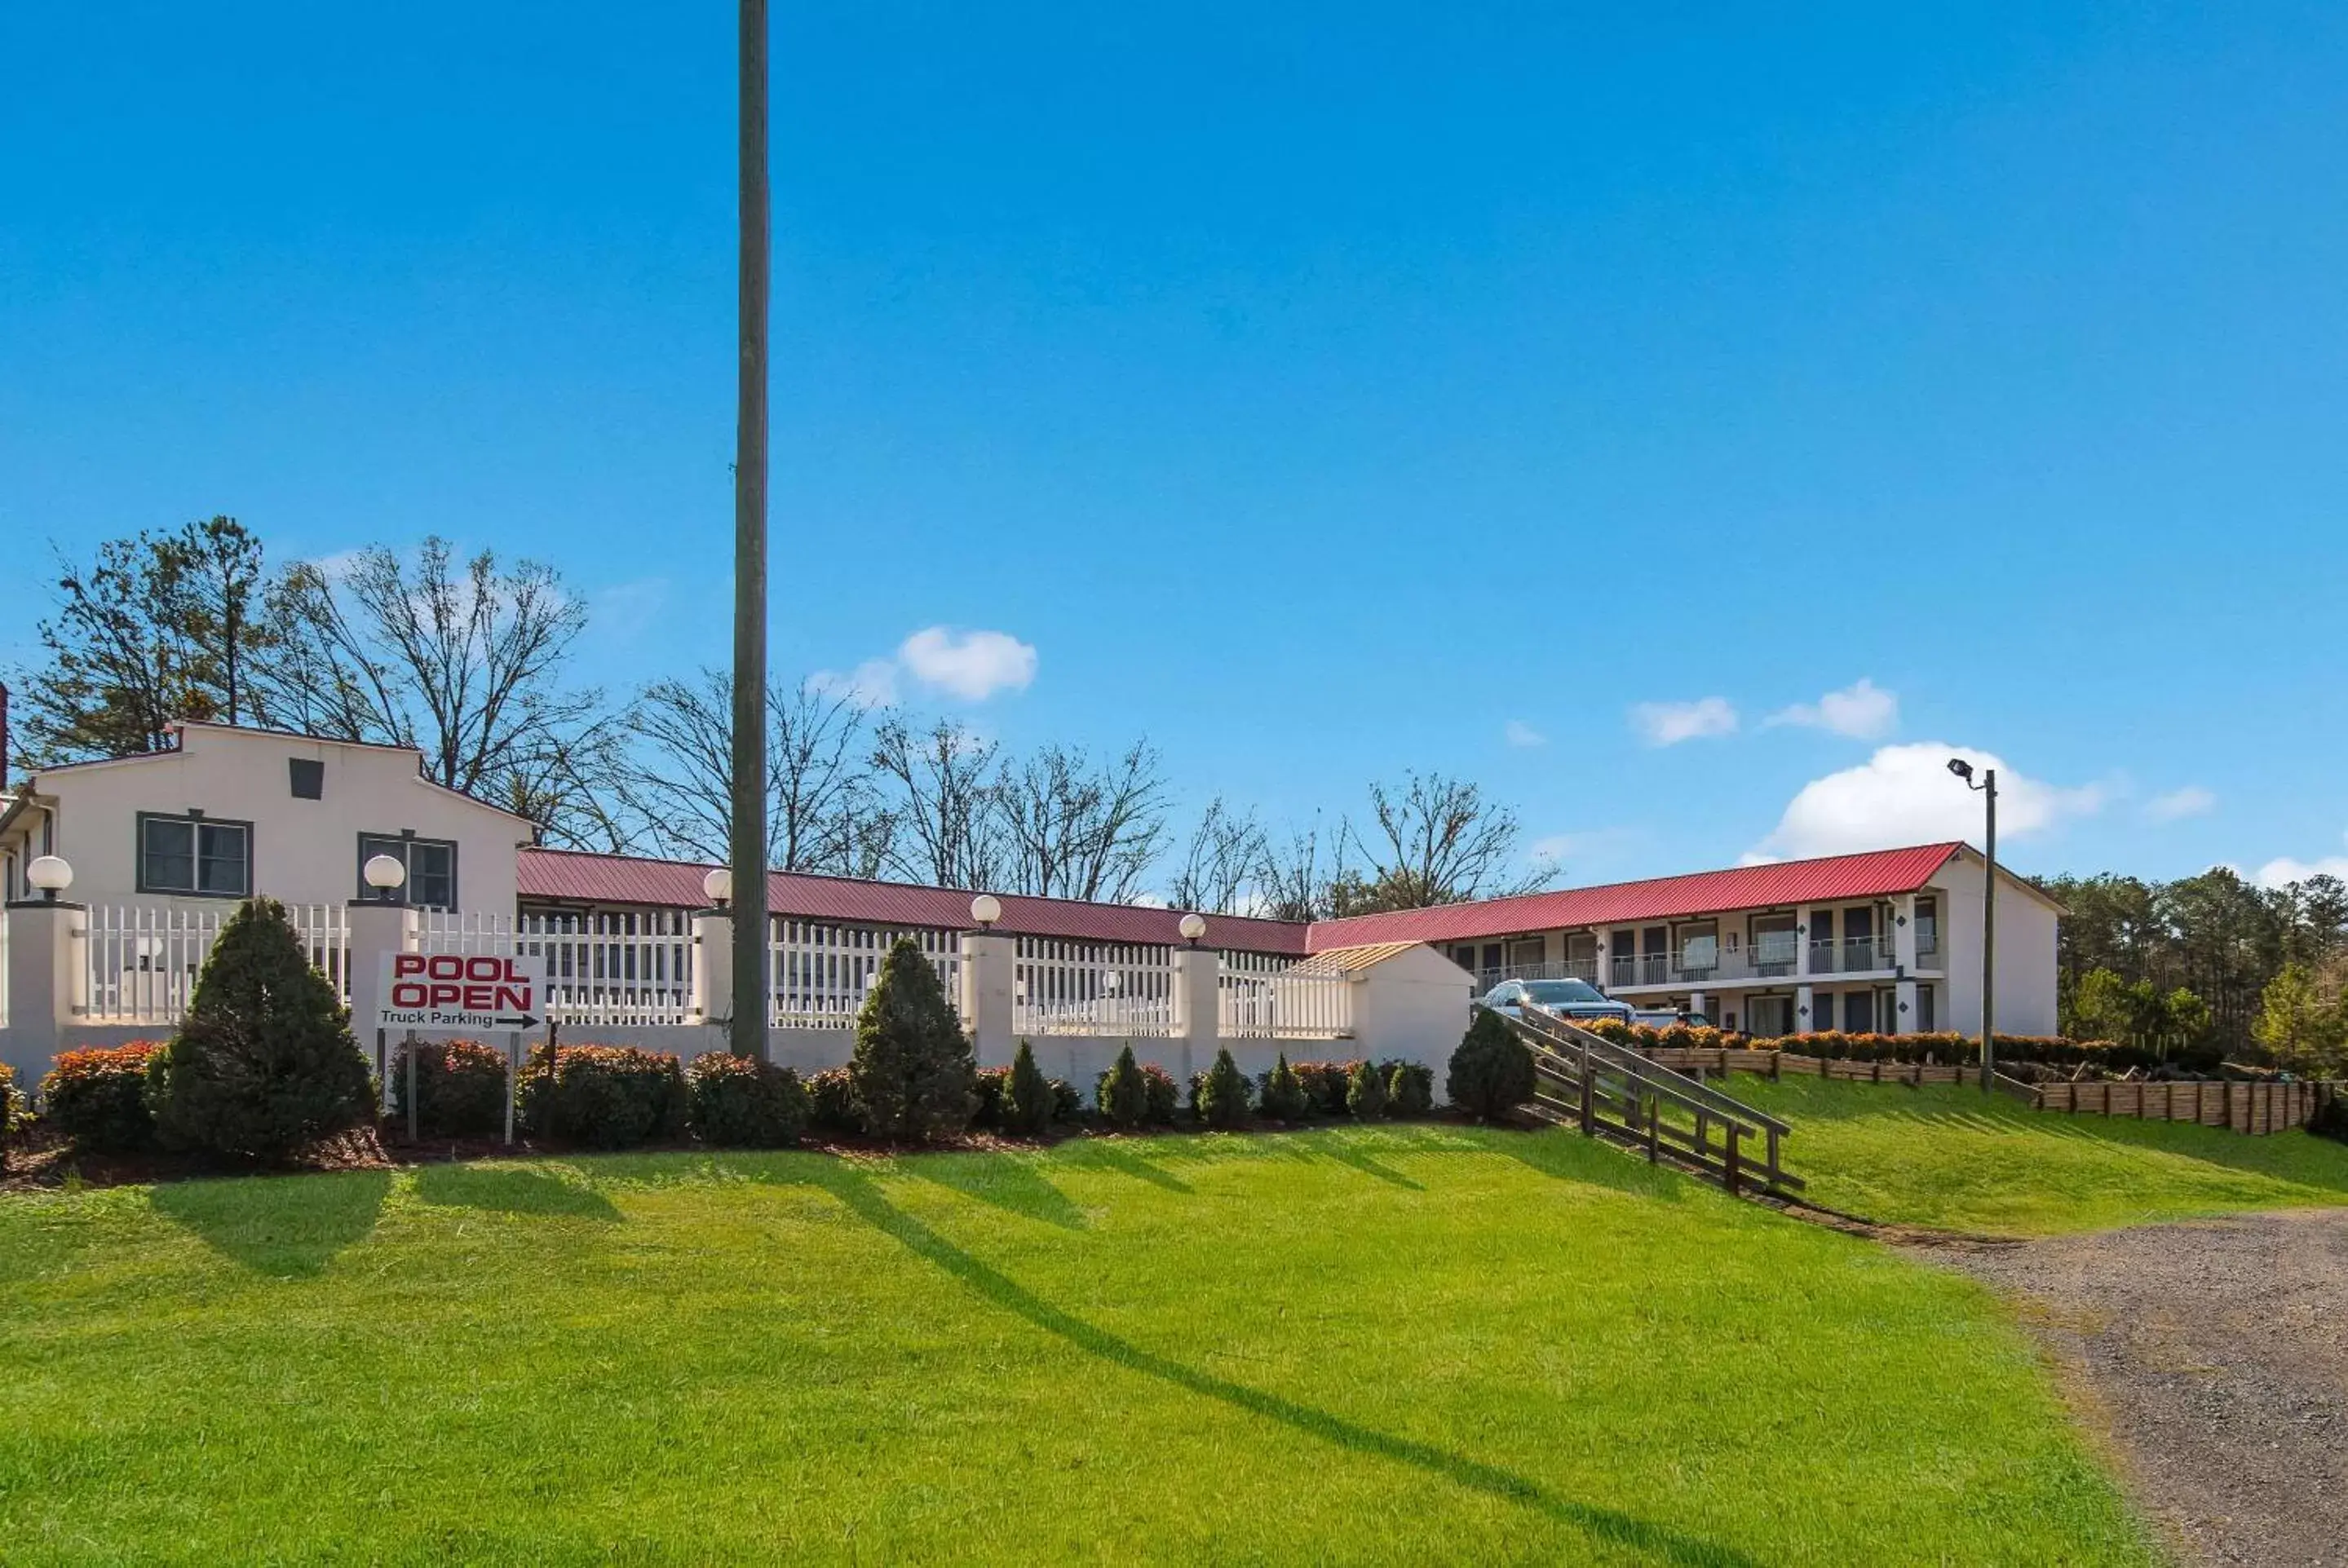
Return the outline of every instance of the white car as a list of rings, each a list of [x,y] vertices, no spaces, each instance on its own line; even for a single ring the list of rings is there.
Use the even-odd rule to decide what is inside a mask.
[[[1571,1020],[1612,1018],[1630,1022],[1634,1010],[1626,1004],[1608,999],[1593,986],[1581,979],[1507,980],[1488,992],[1481,1005],[1507,1016],[1520,1017],[1526,1002]]]

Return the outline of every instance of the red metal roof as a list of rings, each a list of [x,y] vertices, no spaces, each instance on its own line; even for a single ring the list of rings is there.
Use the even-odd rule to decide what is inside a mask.
[[[526,847],[518,852],[518,893],[532,902],[705,907],[701,881],[709,865]],[[776,872],[768,875],[769,910],[788,917],[904,927],[959,930],[970,928],[971,891],[832,876]],[[1178,910],[1004,894],[998,929],[1008,934],[1117,943],[1174,944],[1179,942]],[[1301,956],[1307,952],[1304,925],[1231,916],[1210,915],[1206,945],[1236,950]]]
[[[1908,893],[1923,886],[1963,845],[1953,841],[1905,848],[1757,866],[1319,922],[1311,925],[1210,914],[1208,946],[1291,956],[1383,942],[1437,942]],[[700,885],[709,865],[527,847],[518,855],[518,892],[533,902],[698,907],[705,903]],[[769,908],[787,917],[895,927],[960,930],[971,927],[968,890],[779,872],[769,875]],[[1179,910],[1001,894],[1004,913],[997,928],[1007,933],[1104,942],[1175,944]]]
[[[1451,941],[1550,930],[1908,893],[1923,886],[1963,845],[1954,841],[1911,847],[1766,865],[1317,922],[1309,929],[1310,950],[1386,941]]]

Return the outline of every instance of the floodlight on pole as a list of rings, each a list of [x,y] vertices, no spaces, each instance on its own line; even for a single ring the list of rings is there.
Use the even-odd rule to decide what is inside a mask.
[[[1948,770],[1985,798],[1984,886],[1982,895],[1980,1088],[1986,1095],[1994,1086],[1994,913],[1997,873],[1996,854],[1996,769],[1985,768],[1977,783],[1972,764],[1961,757],[1949,759]]]

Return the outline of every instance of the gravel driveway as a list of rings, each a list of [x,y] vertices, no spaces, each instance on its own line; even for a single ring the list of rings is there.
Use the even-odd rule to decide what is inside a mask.
[[[2285,1211],[1972,1249],[1933,1248],[1929,1255],[2016,1296],[2026,1319],[2075,1375],[2075,1406],[2110,1436],[2146,1511],[2167,1525],[2185,1559],[2205,1564],[2348,1565],[2348,1209]]]

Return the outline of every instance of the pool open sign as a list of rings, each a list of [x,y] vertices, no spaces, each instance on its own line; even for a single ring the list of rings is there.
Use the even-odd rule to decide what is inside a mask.
[[[545,1023],[545,958],[541,956],[434,955],[394,952],[383,955],[375,1028],[427,1034],[480,1035],[526,1033],[541,1031]]]

